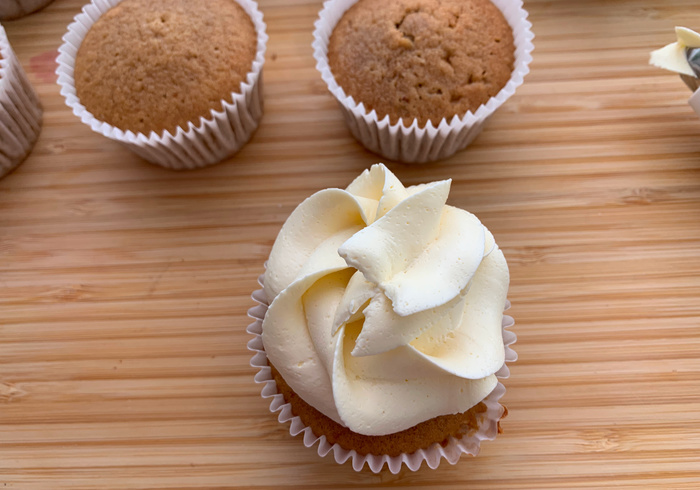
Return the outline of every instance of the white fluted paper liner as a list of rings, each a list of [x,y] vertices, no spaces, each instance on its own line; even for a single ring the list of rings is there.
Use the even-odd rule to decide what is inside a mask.
[[[313,47],[317,69],[341,107],[346,121],[353,136],[368,149],[389,159],[409,163],[422,163],[447,158],[468,145],[480,132],[484,124],[494,111],[513,95],[529,71],[534,35],[531,30],[532,24],[527,20],[528,14],[520,0],[491,0],[501,10],[513,31],[515,46],[515,57],[514,68],[510,79],[497,95],[484,104],[474,113],[470,111],[461,117],[456,115],[451,120],[443,119],[436,128],[430,120],[424,128],[419,128],[417,119],[408,127],[400,120],[395,124],[391,124],[388,115],[380,120],[374,110],[368,113],[361,101],[355,101],[352,96],[348,96],[335,80],[329,66],[327,52],[331,33],[342,16],[358,0],[327,0],[315,24]]]
[[[178,127],[174,135],[165,129],[160,135],[152,131],[149,135],[124,131],[94,117],[81,103],[76,94],[74,75],[75,58],[79,48],[88,31],[101,15],[123,0],[92,0],[68,27],[68,31],[63,37],[63,43],[59,50],[57,75],[62,95],[66,98],[66,103],[80,119],[94,131],[121,143],[148,161],[176,170],[198,168],[214,164],[235,153],[247,142],[257,127],[262,116],[263,105],[262,82],[262,71],[267,40],[266,27],[256,2],[251,0],[236,0],[251,18],[257,32],[257,50],[251,70],[240,86],[240,93],[231,92],[232,103],[222,100],[222,110],[212,110],[207,118],[201,117],[198,122],[189,122],[186,128]]]
[[[249,364],[258,370],[254,382],[264,384],[260,395],[264,398],[271,398],[270,409],[272,413],[279,412],[278,419],[280,423],[291,422],[289,430],[292,437],[303,433],[303,444],[310,449],[318,442],[317,450],[320,457],[324,457],[332,452],[335,460],[340,465],[351,459],[354,471],[361,471],[366,463],[373,473],[379,473],[385,464],[391,473],[397,474],[404,464],[412,471],[417,471],[424,461],[432,469],[437,468],[443,458],[454,466],[463,454],[475,455],[479,453],[481,440],[494,440],[498,432],[498,424],[506,409],[498,402],[505,393],[505,386],[499,382],[496,387],[483,401],[488,410],[478,415],[478,430],[472,434],[467,434],[460,438],[449,437],[448,442],[444,447],[437,442],[427,449],[420,449],[410,454],[404,453],[398,456],[378,455],[362,455],[353,450],[347,450],[336,444],[330,444],[324,436],[318,436],[296,416],[292,412],[291,404],[287,403],[274,381],[262,341],[262,323],[268,308],[267,299],[262,289],[252,293],[252,299],[259,304],[248,311],[248,315],[255,320],[248,326],[246,331],[255,337],[247,343],[248,349],[255,352]],[[517,355],[510,346],[517,341],[516,334],[506,330],[515,324],[512,317],[504,315],[502,323],[505,348],[505,363],[496,374],[499,379],[509,378],[510,373],[506,363],[517,361]],[[262,287],[264,275],[260,275],[258,282]],[[508,301],[505,309],[511,308]]]
[[[4,28],[0,25],[0,174],[0,178],[7,174],[20,164],[26,157],[33,147],[41,130],[42,120],[42,111],[40,101],[12,49],[7,38]]]

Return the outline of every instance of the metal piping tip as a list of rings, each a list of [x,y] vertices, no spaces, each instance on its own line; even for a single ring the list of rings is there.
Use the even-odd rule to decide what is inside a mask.
[[[696,77],[700,79],[700,48],[686,48],[686,56],[688,63],[693,71]]]
[[[696,77],[684,74],[679,75],[684,83],[694,92],[700,88],[700,48],[686,48],[686,58]]]

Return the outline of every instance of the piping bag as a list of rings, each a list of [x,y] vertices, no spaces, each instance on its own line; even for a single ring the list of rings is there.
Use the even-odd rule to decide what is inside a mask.
[[[694,93],[687,102],[700,117],[700,34],[690,29],[683,27],[675,27],[677,41],[651,53],[649,64],[678,73],[683,81]]]

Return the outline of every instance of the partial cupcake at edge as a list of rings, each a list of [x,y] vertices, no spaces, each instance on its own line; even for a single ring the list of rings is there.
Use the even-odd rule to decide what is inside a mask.
[[[173,169],[198,168],[216,163],[234,154],[248,141],[262,117],[262,70],[267,37],[262,17],[256,3],[250,0],[211,0],[203,3],[184,0],[108,0],[100,2],[93,0],[69,27],[57,60],[59,80],[66,102],[77,116],[95,131],[122,143],[148,161]]]
[[[0,179],[8,174],[22,163],[32,150],[41,132],[43,112],[39,99],[10,45],[4,29],[0,24]]]
[[[327,189],[316,193],[299,205],[286,221],[272,248],[263,282],[264,294],[259,300],[270,308],[260,314],[262,327],[251,332],[262,335],[262,345],[252,343],[252,348],[259,351],[251,364],[261,369],[257,382],[275,382],[276,389],[266,390],[269,397],[279,392],[302,425],[292,423],[292,433],[309,430],[303,441],[308,447],[320,438],[319,455],[334,451],[338,463],[352,458],[355,470],[367,463],[377,472],[386,462],[394,473],[404,464],[414,471],[425,461],[434,468],[443,456],[454,464],[462,453],[477,454],[481,440],[495,438],[504,409],[498,402],[504,391],[497,378],[508,376],[504,362],[516,360],[514,352],[507,347],[516,338],[505,330],[513,320],[503,315],[510,278],[506,261],[493,236],[472,213],[445,204],[451,186],[449,180],[406,187],[382,164],[375,165],[362,174],[345,189]]]
[[[480,131],[484,122],[523,82],[531,57],[533,35],[522,2],[503,0],[408,0],[331,0],[325,3],[316,26],[314,46],[318,69],[339,103],[352,133],[365,147],[388,158],[408,163],[417,163],[446,158],[468,145]]]

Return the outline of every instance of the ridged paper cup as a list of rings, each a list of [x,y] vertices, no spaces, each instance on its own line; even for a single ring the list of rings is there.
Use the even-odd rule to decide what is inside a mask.
[[[32,13],[44,7],[54,0],[0,0],[0,20],[7,20],[16,19]]]
[[[0,25],[0,178],[9,173],[23,161],[31,151],[40,133],[42,124],[42,108],[38,97],[20,64],[9,43],[4,28]]]
[[[482,401],[488,409],[478,415],[478,430],[459,438],[449,437],[447,444],[443,446],[437,442],[427,449],[420,449],[410,454],[404,453],[397,456],[374,454],[361,455],[354,450],[347,450],[336,444],[330,444],[324,435],[316,436],[310,427],[306,426],[299,417],[293,414],[291,404],[286,402],[272,376],[262,340],[262,323],[268,308],[266,296],[261,288],[252,294],[252,299],[259,304],[248,311],[248,315],[255,320],[246,330],[255,337],[248,342],[248,349],[255,352],[249,364],[258,371],[254,378],[256,383],[264,384],[260,395],[264,398],[271,398],[270,412],[274,413],[279,412],[277,420],[281,423],[290,422],[289,432],[293,437],[303,433],[303,444],[309,449],[318,443],[317,450],[319,456],[324,457],[331,453],[339,465],[351,459],[353,469],[360,472],[366,463],[372,472],[379,473],[386,464],[390,473],[397,474],[404,464],[410,471],[417,471],[424,462],[432,469],[437,468],[443,458],[450,464],[456,465],[462,454],[477,455],[480,449],[481,440],[494,440],[499,431],[499,422],[505,413],[505,408],[498,402],[505,393],[505,386],[499,381],[495,389]],[[496,374],[499,380],[509,377],[510,373],[506,363],[517,361],[517,353],[509,346],[516,342],[516,334],[506,330],[515,324],[512,317],[504,315],[502,323],[506,362]],[[260,275],[258,282],[262,287],[264,276]],[[508,302],[505,309],[511,307]]]
[[[497,108],[507,100],[523,82],[524,77],[529,71],[534,35],[531,30],[532,24],[527,20],[528,14],[520,0],[490,0],[500,9],[513,31],[515,46],[514,68],[510,79],[497,95],[491,98],[474,113],[470,111],[460,117],[455,115],[451,120],[443,119],[436,127],[430,121],[421,129],[416,119],[407,127],[401,119],[392,125],[388,115],[380,120],[374,110],[368,112],[363,103],[346,94],[333,77],[328,61],[328,46],[332,31],[343,15],[358,0],[330,0],[325,2],[315,26],[313,46],[316,66],[331,93],[335,96],[343,112],[345,120],[353,136],[368,149],[386,158],[407,163],[422,163],[447,158],[468,145],[480,132],[484,124]]]
[[[76,94],[74,75],[75,58],[82,42],[90,28],[104,13],[123,0],[92,0],[68,27],[68,31],[63,37],[63,44],[59,49],[57,76],[62,94],[75,115],[96,132],[121,143],[148,161],[172,169],[193,169],[215,164],[237,152],[249,139],[258,126],[263,110],[262,83],[262,71],[267,40],[266,27],[256,2],[251,0],[236,0],[250,17],[255,27],[257,35],[257,51],[250,71],[240,87],[240,93],[231,92],[232,103],[222,100],[222,110],[211,110],[207,118],[202,117],[197,121],[190,121],[186,128],[178,127],[174,135],[165,129],[158,135],[155,131],[148,134],[124,131],[94,117],[81,103]]]

